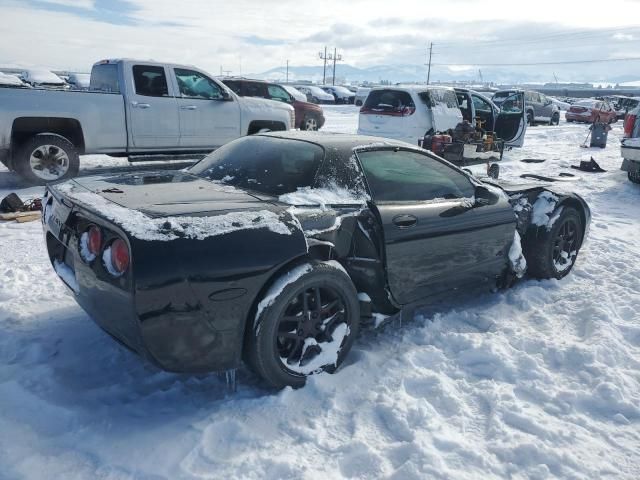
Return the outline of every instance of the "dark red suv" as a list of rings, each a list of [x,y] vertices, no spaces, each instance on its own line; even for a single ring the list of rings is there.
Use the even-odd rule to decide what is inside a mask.
[[[258,97],[287,103],[293,106],[295,110],[295,127],[304,130],[318,130],[324,125],[325,120],[322,108],[315,104],[294,99],[282,86],[276,84],[263,81],[238,78],[226,78],[221,81],[238,95],[245,97]]]

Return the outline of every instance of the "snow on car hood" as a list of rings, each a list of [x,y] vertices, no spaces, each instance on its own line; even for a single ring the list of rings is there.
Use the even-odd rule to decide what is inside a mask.
[[[85,189],[73,182],[65,182],[54,186],[53,188],[84,207],[97,213],[120,226],[131,235],[136,238],[149,241],[168,241],[180,238],[186,238],[202,240],[209,237],[227,234],[235,231],[265,228],[277,234],[288,235],[292,233],[284,218],[288,213],[281,214],[265,209],[236,211],[220,215],[206,216],[179,216],[151,217],[140,211],[127,208],[112,202],[97,193]]]

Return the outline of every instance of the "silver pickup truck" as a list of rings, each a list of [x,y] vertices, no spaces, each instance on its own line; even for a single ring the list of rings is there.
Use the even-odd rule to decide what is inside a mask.
[[[289,105],[259,98],[239,97],[220,82],[195,67],[123,59],[100,61],[92,67],[89,91],[0,88],[0,161],[31,183],[42,184],[75,176],[79,168],[79,155],[96,153],[147,160],[164,159],[186,154],[206,153],[238,137],[268,130],[289,130],[294,126],[294,109]]]

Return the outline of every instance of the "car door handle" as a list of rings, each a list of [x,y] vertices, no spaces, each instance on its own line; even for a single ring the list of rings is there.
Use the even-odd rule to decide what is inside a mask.
[[[404,214],[402,215],[398,215],[394,217],[392,221],[394,225],[401,229],[408,228],[415,226],[418,222],[417,217],[412,215]]]
[[[189,105],[185,106],[181,106],[180,108],[183,110],[196,110],[197,108],[197,106],[193,105]]]
[[[146,109],[151,107],[151,105],[147,103],[140,103],[136,101],[132,101],[131,103],[134,108],[137,108]]]

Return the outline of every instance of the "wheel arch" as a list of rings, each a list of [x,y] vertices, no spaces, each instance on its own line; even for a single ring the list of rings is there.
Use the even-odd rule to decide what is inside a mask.
[[[11,139],[12,149],[15,151],[29,139],[36,135],[43,134],[50,134],[59,136],[67,140],[74,145],[80,155],[85,152],[85,145],[84,134],[80,123],[77,119],[62,117],[18,117],[13,121],[11,132]]]

